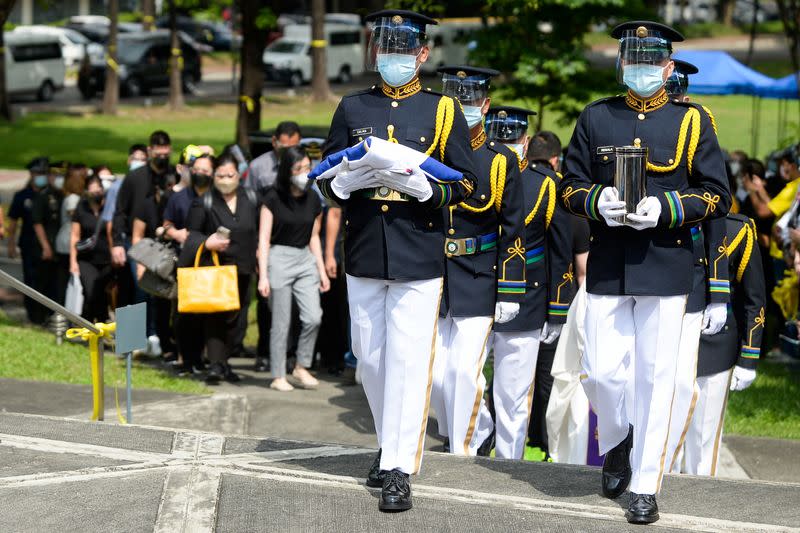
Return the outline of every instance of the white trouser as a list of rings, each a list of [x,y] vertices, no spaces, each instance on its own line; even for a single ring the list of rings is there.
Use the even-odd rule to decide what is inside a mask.
[[[495,414],[495,427],[496,431],[495,454],[497,458],[512,459],[522,459],[524,452],[532,404],[534,388],[534,376],[537,362],[541,329],[531,331],[519,332],[494,332],[494,362],[493,395]],[[488,410],[484,416],[489,416]]]
[[[715,476],[718,456],[729,389],[733,368],[716,374],[696,378],[699,390],[698,398],[685,440],[684,449],[684,472],[690,474]]]
[[[434,358],[438,312],[442,289],[442,278],[416,281],[394,281],[355,277],[347,275],[353,353],[360,361],[362,382],[373,417],[379,445],[382,450],[380,469],[385,470],[399,469],[408,474],[419,472],[425,437]]]
[[[680,466],[679,456],[698,396],[698,389],[696,383],[697,364],[702,323],[703,311],[695,313],[688,313],[684,314],[680,337],[680,344],[676,369],[674,395],[666,459],[668,472],[680,472]]]
[[[488,351],[488,345],[493,323],[493,317],[453,317],[449,314],[444,318],[440,318],[438,323],[437,346],[431,402],[436,413],[440,434],[449,437],[451,453],[458,455],[475,455],[477,449],[492,431],[492,420],[477,416],[484,403],[483,399],[486,383],[483,373],[483,368]]]
[[[587,378],[582,382],[588,398],[598,416],[599,452],[604,455],[625,438],[631,422],[634,427],[631,461],[632,475],[630,491],[641,494],[654,494],[658,492],[664,472],[682,320],[687,296],[611,296],[588,294],[585,324],[586,340],[583,368]],[[625,390],[630,375],[634,380],[634,394],[628,394],[627,401],[633,401],[633,420],[629,419]],[[633,374],[629,373],[625,360],[632,353]]]

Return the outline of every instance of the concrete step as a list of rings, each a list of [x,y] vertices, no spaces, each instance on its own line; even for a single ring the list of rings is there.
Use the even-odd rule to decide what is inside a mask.
[[[367,489],[362,481],[376,450],[359,447],[263,437],[226,436],[221,434],[88,422],[55,417],[0,413],[0,516],[0,524],[13,524],[13,531],[303,531],[635,531],[623,518],[627,497],[612,502],[599,495],[600,474],[597,468],[460,457],[426,451],[422,474],[413,479],[414,510],[388,516],[377,511],[378,490]],[[668,475],[658,501],[662,515],[656,528],[677,531],[800,531],[800,484],[734,480]]]

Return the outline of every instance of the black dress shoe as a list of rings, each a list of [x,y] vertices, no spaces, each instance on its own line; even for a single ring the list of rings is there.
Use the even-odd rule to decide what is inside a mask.
[[[633,428],[630,426],[628,436],[605,455],[602,473],[602,491],[604,496],[611,499],[614,499],[621,495],[628,487],[631,477],[630,457],[633,435]]]
[[[257,357],[255,362],[254,369],[257,372],[269,372],[270,368],[269,362],[263,358]]]
[[[489,457],[493,448],[495,447],[495,442],[496,434],[494,429],[490,434],[478,448],[476,452],[477,456],[485,457]]]
[[[215,384],[222,380],[225,374],[225,369],[222,364],[216,363],[210,365],[205,381],[210,384]]]
[[[233,371],[230,365],[226,365],[225,369],[224,378],[227,382],[232,383],[236,383],[241,381],[241,377]]]
[[[379,510],[385,512],[396,512],[408,510],[412,508],[411,489],[408,475],[397,469],[381,472],[384,476],[384,480],[381,495],[379,502]]]
[[[449,437],[445,437],[443,443],[443,452],[446,453],[450,453],[451,451],[450,442]]]
[[[649,524],[655,522],[659,519],[659,515],[655,495],[647,494],[642,494],[630,493],[630,502],[626,516],[629,523],[636,524]]]
[[[384,476],[384,472],[380,470],[381,449],[380,448],[369,470],[366,480],[366,486],[374,488],[378,488],[383,487]]]

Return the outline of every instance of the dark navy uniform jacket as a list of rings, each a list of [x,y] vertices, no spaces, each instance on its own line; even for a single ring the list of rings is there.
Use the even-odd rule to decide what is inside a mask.
[[[334,113],[323,156],[351,147],[369,136],[392,140],[424,153],[430,151],[430,156],[464,174],[462,181],[432,187],[433,196],[423,203],[412,198],[407,201],[388,201],[367,199],[362,191],[356,191],[346,200],[337,197],[329,187],[333,178],[318,181],[320,193],[343,206],[345,225],[345,271],[352,276],[392,280],[416,280],[437,278],[444,276],[444,224],[443,207],[457,204],[469,196],[474,188],[476,174],[469,141],[469,130],[460,107],[453,99],[421,87],[419,79],[399,88],[377,86],[345,96]],[[440,111],[449,106],[450,114]]]
[[[572,221],[569,214],[557,203],[556,192],[560,175],[542,164],[527,165],[527,160],[522,165],[522,175],[525,221],[526,292],[518,315],[512,320],[503,324],[495,324],[494,331],[509,332],[531,331],[541,328],[545,322],[554,323],[564,323],[575,289],[573,265]]]
[[[706,376],[728,370],[736,365],[755,369],[759,357],[762,338],[764,332],[766,296],[763,268],[756,236],[755,223],[744,215],[732,214],[726,217],[726,248],[728,255],[729,274],[731,283],[731,303],[726,324],[720,332],[713,336],[701,335],[697,372],[697,376]]]
[[[447,232],[445,244],[446,259],[445,264],[446,274],[440,316],[445,317],[449,311],[452,316],[466,317],[475,316],[494,316],[496,301],[522,301],[525,291],[525,271],[523,231],[525,217],[522,184],[516,154],[501,143],[487,142],[485,132],[481,131],[481,135],[471,141],[477,172],[476,188],[471,198],[444,211]],[[456,245],[452,240],[475,239],[467,242],[475,252],[467,255],[453,255]]]
[[[564,206],[572,213],[589,218],[591,222],[591,245],[587,268],[587,291],[592,294],[611,295],[644,295],[667,296],[691,293],[693,254],[691,227],[704,220],[724,216],[730,208],[731,199],[723,157],[709,117],[698,105],[670,100],[663,90],[651,99],[643,101],[631,94],[603,99],[586,107],[579,118],[567,151],[564,177],[559,188],[559,196]],[[613,185],[615,166],[614,147],[638,145],[649,148],[646,195],[656,197],[662,205],[657,227],[645,230],[635,230],[629,227],[609,227],[598,211],[597,204],[602,188]]]
[[[689,294],[686,306],[686,313],[693,313],[702,312],[707,305],[714,303],[728,304],[730,300],[730,285],[728,277],[727,232],[726,218],[717,218],[708,220],[691,228],[694,255],[693,274],[693,285],[692,290]]]

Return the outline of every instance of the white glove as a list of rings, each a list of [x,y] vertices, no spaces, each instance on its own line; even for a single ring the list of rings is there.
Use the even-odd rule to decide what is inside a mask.
[[[423,202],[429,199],[433,194],[431,186],[423,172],[418,168],[413,168],[400,172],[389,170],[382,170],[376,171],[376,176],[380,184],[391,188],[400,192],[414,197]]]
[[[713,303],[708,305],[704,311],[702,321],[702,328],[701,333],[704,335],[713,335],[718,333],[722,329],[726,322],[728,313],[726,304],[722,303]]]
[[[360,168],[338,172],[331,182],[331,187],[333,191],[339,198],[348,199],[351,193],[357,190],[373,187],[378,183],[378,177],[373,169],[365,166]]]
[[[748,369],[740,366],[735,366],[733,372],[730,388],[731,391],[740,391],[746,389],[752,384],[756,377],[756,371],[752,369]]]
[[[518,315],[520,308],[520,304],[516,302],[496,302],[495,313],[495,323],[502,324],[511,321]]]
[[[627,220],[631,222],[629,226],[637,230],[652,228],[656,226],[661,213],[661,204],[657,198],[652,196],[644,198],[640,201],[634,214],[627,214]]]
[[[615,227],[624,225],[618,219],[625,216],[625,203],[620,200],[618,190],[614,187],[604,187],[599,196],[597,205],[599,214],[605,219],[608,226]]]
[[[563,324],[550,324],[546,322],[543,326],[540,336],[540,342],[546,344],[550,344],[554,342],[560,335],[563,328]]]

